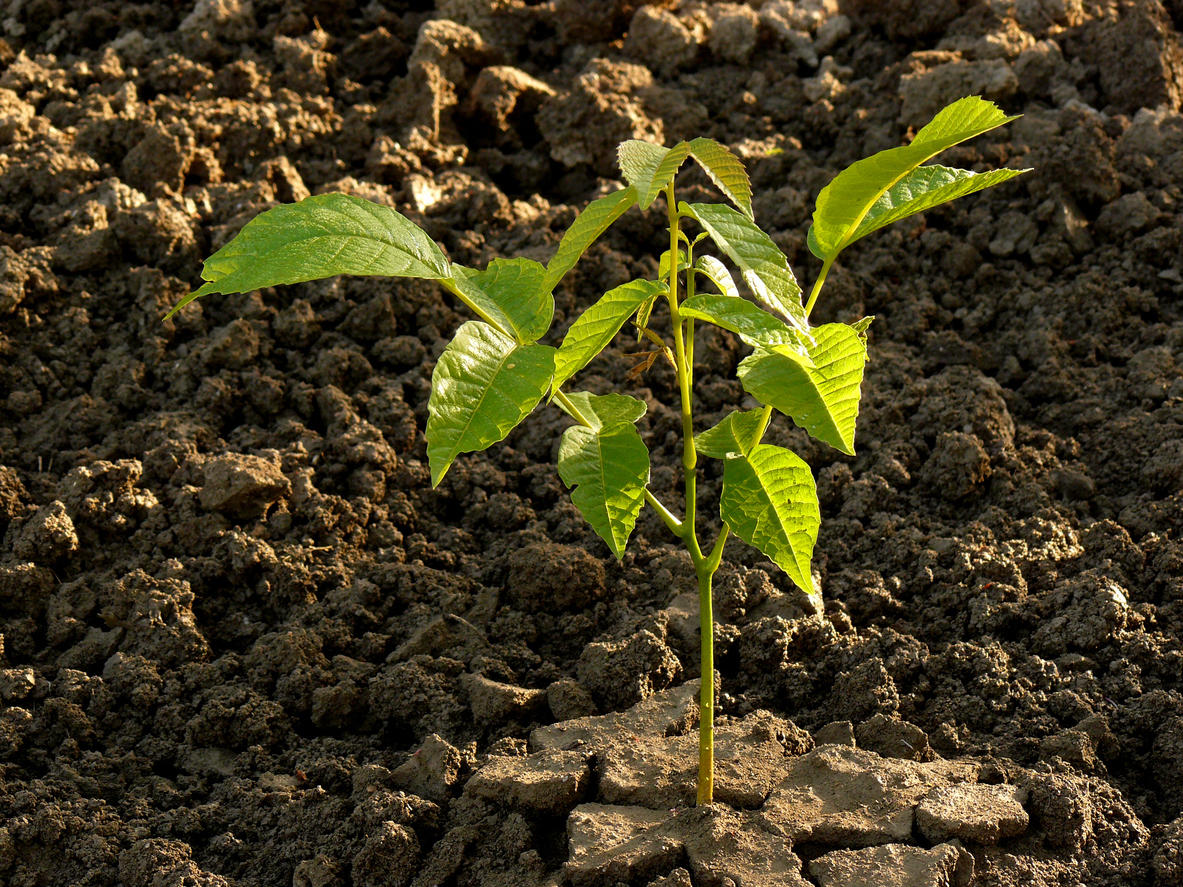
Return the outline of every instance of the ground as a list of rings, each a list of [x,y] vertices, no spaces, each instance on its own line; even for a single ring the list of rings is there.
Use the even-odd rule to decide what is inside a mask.
[[[14,0],[0,27],[0,882],[32,885],[589,885],[927,885],[1177,887],[1183,882],[1183,9],[1178,0],[754,0],[750,4],[620,0],[447,0],[441,4],[207,0],[192,3]],[[1036,168],[1017,181],[896,225],[848,249],[832,273],[816,316],[823,321],[875,315],[854,458],[812,441],[780,417],[768,439],[797,449],[818,473],[823,522],[814,563],[826,613],[813,613],[767,559],[734,541],[716,584],[722,805],[691,809],[697,646],[691,565],[651,511],[619,564],[579,517],[552,465],[564,417],[549,405],[488,453],[460,458],[438,490],[430,489],[423,436],[432,365],[466,311],[432,283],[350,278],[200,301],[166,322],[162,314],[199,281],[200,261],[262,209],[314,193],[343,190],[396,206],[469,266],[506,254],[546,260],[577,210],[618,184],[613,148],[623,138],[715,137],[745,159],[757,193],[755,211],[808,287],[818,270],[804,243],[816,192],[849,161],[902,142],[948,100],[980,93],[1022,119],[946,155],[952,166]],[[663,220],[631,210],[560,287],[552,344],[600,291],[656,269]],[[660,364],[632,383],[627,345],[588,368],[589,390],[629,389],[650,405],[641,430],[654,455],[653,489],[677,502],[679,430],[672,373]],[[732,372],[745,349],[727,333],[702,333],[697,354],[702,427],[745,401]],[[711,529],[721,471],[708,463],[701,506]],[[705,178],[686,173],[687,195],[710,196]]]

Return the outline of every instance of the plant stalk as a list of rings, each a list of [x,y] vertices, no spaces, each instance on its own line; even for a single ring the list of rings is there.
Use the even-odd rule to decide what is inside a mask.
[[[833,258],[825,261],[811,289],[809,297],[805,306],[805,315],[807,320],[817,300],[828,273],[833,262]]]
[[[700,662],[699,763],[697,793],[697,805],[713,803],[714,740],[713,731],[714,707],[714,677],[712,587],[713,570],[708,563],[701,562],[697,570],[700,610]]]

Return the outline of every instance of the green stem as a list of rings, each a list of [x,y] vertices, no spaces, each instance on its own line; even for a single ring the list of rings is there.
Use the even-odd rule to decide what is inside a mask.
[[[830,268],[834,259],[825,260],[817,278],[814,283],[805,307],[805,312],[806,318],[808,318],[817,300]]]
[[[713,569],[708,570],[706,563],[701,563],[697,571],[700,606],[700,628],[701,654],[700,683],[699,764],[697,794],[697,805],[711,804],[713,800],[714,750],[713,736],[714,702],[713,622],[712,601],[712,587]]]

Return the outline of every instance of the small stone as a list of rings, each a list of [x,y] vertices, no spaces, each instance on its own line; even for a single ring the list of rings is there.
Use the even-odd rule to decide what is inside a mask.
[[[394,785],[427,799],[441,803],[445,802],[452,794],[460,781],[465,762],[462,753],[437,734],[431,734],[409,760],[391,772],[391,780]]]
[[[1097,217],[1096,228],[1099,233],[1110,239],[1135,234],[1152,226],[1162,214],[1148,198],[1145,193],[1138,191],[1121,197],[1105,206]]]
[[[665,9],[642,4],[633,17],[625,41],[624,50],[629,56],[640,61],[659,73],[668,75],[693,62],[699,48],[694,36],[675,14]]]
[[[576,666],[576,674],[581,683],[590,691],[604,709],[619,709],[632,705],[668,687],[681,675],[681,663],[665,641],[648,630],[642,630],[622,640],[594,642],[586,646]]]
[[[591,803],[581,805],[572,811],[567,821],[569,859],[563,872],[574,887],[590,887],[621,882],[629,883],[655,877],[678,863],[684,851],[684,843],[675,836],[662,834],[659,827],[668,819],[668,813],[635,806],[618,806]]]
[[[831,722],[818,729],[813,735],[814,742],[819,746],[830,744],[855,747],[856,743],[852,722],[844,720]]]
[[[36,676],[32,667],[24,666],[22,667],[0,669],[0,699],[7,701],[22,699],[28,696],[36,686]]]
[[[972,857],[954,845],[946,843],[927,850],[902,844],[890,844],[858,850],[839,850],[828,853],[809,862],[809,872],[820,887],[946,887],[967,885],[972,874]]]
[[[573,809],[590,787],[592,777],[590,764],[585,754],[575,751],[550,750],[524,757],[493,757],[470,778],[464,792],[488,801],[499,802],[534,812],[561,816]]]
[[[996,785],[963,784],[935,788],[922,799],[916,811],[916,822],[920,832],[928,841],[937,842],[955,838],[979,844],[997,844],[1001,840],[1018,836],[1027,830],[1029,818],[1020,801],[1026,794],[1013,785]]]
[[[61,501],[55,500],[37,511],[23,526],[13,547],[14,553],[20,558],[41,563],[52,562],[78,549],[79,542],[72,519]]]
[[[759,21],[756,11],[747,6],[731,3],[719,3],[707,8],[715,18],[710,33],[709,44],[713,53],[720,58],[739,64],[745,63],[750,57],[755,46]]]
[[[290,492],[290,483],[276,464],[258,456],[233,453],[228,453],[209,460],[204,467],[204,482],[200,494],[200,503],[208,510],[222,511],[237,517],[257,517],[264,513],[269,505]]]
[[[474,717],[479,724],[499,724],[507,720],[527,720],[538,717],[546,706],[546,691],[541,689],[529,689],[494,681],[478,674],[465,674],[460,677],[460,684],[467,692]]]
[[[361,850],[354,858],[352,868],[352,883],[360,887],[406,887],[417,873],[420,860],[420,847],[418,839],[413,831],[405,826],[392,822],[383,822],[378,825],[376,832],[367,838]]]
[[[594,700],[589,691],[576,681],[568,679],[561,679],[550,684],[546,690],[547,703],[555,720],[564,721],[593,715],[597,712]]]
[[[918,726],[897,717],[892,717],[879,713],[858,725],[855,734],[858,746],[886,757],[902,758],[920,761],[932,760],[933,755],[927,734]]]

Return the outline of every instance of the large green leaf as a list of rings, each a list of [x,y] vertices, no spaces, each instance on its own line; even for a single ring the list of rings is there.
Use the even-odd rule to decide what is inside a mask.
[[[727,148],[714,140],[700,137],[688,142],[680,142],[670,148],[638,140],[627,140],[618,147],[618,161],[626,180],[636,189],[640,208],[646,210],[673,178],[688,157],[692,157],[725,196],[739,207],[746,216],[752,217],[751,190],[749,178],[741,161]]]
[[[784,255],[769,236],[744,215],[729,207],[717,204],[683,204],[679,206],[681,212],[697,220],[723,252],[739,267],[742,276],[757,299],[767,307],[786,318],[794,326],[804,331],[809,328],[800,297],[801,291]]]
[[[649,479],[650,465],[649,453],[633,424],[629,423],[594,429],[576,425],[567,429],[561,439],[557,464],[560,477],[567,486],[572,488],[572,501],[618,559],[623,555],[643,503],[644,491]]]
[[[552,390],[556,391],[569,379],[585,366],[608,345],[631,315],[649,299],[664,291],[663,285],[647,280],[635,280],[610,290],[582,314],[570,327],[556,356]]]
[[[809,348],[814,367],[805,366],[781,346],[758,348],[740,363],[737,373],[745,390],[760,401],[773,407],[788,416],[811,435],[845,453],[853,455],[855,430],[859,406],[860,390],[866,358],[866,346],[858,330],[844,324],[827,324],[812,329],[816,344]]]
[[[567,398],[574,404],[579,414],[577,418],[573,413],[572,418],[584,419],[594,430],[620,424],[634,424],[643,417],[647,409],[646,403],[636,398],[620,394],[596,395],[584,391],[567,393]],[[562,407],[561,402],[555,401]]]
[[[853,242],[874,231],[915,214],[961,197],[983,190],[1021,175],[1029,170],[1002,169],[981,173],[934,164],[919,167],[907,174],[883,194],[871,208],[849,240]]]
[[[426,433],[428,454],[433,486],[437,486],[459,453],[479,451],[504,438],[538,403],[547,392],[553,372],[555,349],[542,345],[522,345],[485,322],[470,321],[462,325],[441,355],[433,372]]]
[[[739,291],[731,274],[723,263],[713,256],[709,255],[700,255],[694,263],[694,271],[698,274],[705,277],[714,284],[721,294],[729,296],[739,297]]]
[[[436,243],[420,228],[393,209],[351,195],[334,193],[308,197],[297,203],[278,206],[253,218],[234,238],[205,261],[202,273],[205,284],[185,297],[169,312],[169,316],[195,299],[213,293],[240,293],[270,286],[296,283],[344,274],[413,277],[444,280],[451,274],[449,261]]]
[[[636,202],[637,196],[635,188],[629,186],[593,201],[581,212],[563,236],[556,251],[546,268],[545,287],[551,291],[575,264],[590,245]]]
[[[749,219],[753,218],[750,181],[743,163],[727,148],[714,140],[700,137],[690,141],[691,155],[722,193],[744,213]]]
[[[736,535],[754,546],[771,559],[806,593],[815,594],[810,565],[820,523],[820,513],[814,480],[808,465],[791,451],[768,444],[756,445],[746,456],[733,455],[725,460],[720,516]]]
[[[939,112],[915,137],[909,145],[889,149],[856,162],[840,173],[819,194],[808,238],[809,248],[822,260],[831,261],[848,245],[882,224],[863,229],[864,222],[879,204],[882,198],[914,170],[937,154],[955,145],[989,131],[1017,118],[1007,116],[992,103],[975,95],[954,102]],[[941,199],[928,202],[919,201],[924,183],[922,177],[900,199],[881,209],[881,214],[912,204],[914,208],[890,219],[894,221],[962,195],[954,190]],[[1020,171],[1004,171],[1010,173],[981,183],[982,188],[1016,176]]]
[[[763,426],[763,410],[757,409],[749,411],[739,411],[730,413],[719,423],[695,436],[695,447],[697,452],[712,458],[724,459],[733,454],[747,455],[758,442],[757,438]]]
[[[685,300],[679,309],[682,316],[704,320],[735,333],[749,345],[769,347],[780,345],[786,346],[786,352],[791,351],[797,354],[799,360],[808,365],[813,365],[807,349],[811,340],[801,332],[790,327],[778,318],[745,299],[730,295],[699,293]]]
[[[485,270],[480,271],[453,264],[451,281],[455,293],[480,316],[523,344],[534,342],[547,332],[553,317],[554,303],[553,297],[545,282],[545,269],[540,263],[525,258],[503,259],[493,259]]]

